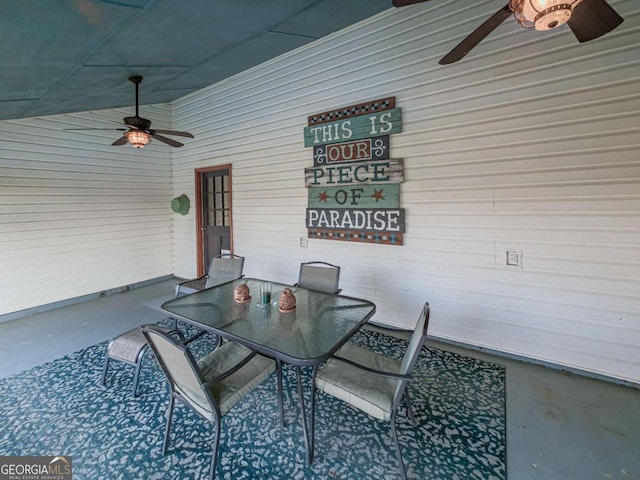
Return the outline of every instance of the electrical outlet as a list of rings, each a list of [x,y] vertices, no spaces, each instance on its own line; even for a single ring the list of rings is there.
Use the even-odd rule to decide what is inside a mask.
[[[304,248],[308,248],[308,238],[304,237],[300,237],[300,247]]]
[[[506,265],[509,266],[519,267],[522,268],[522,254],[523,256],[522,250],[506,250]]]

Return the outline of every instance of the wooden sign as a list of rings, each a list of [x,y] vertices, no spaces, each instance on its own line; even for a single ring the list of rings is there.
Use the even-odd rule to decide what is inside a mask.
[[[395,107],[395,97],[390,97],[382,99],[376,100],[345,107],[313,115],[308,117],[308,125],[310,126],[318,124],[326,123],[347,118],[396,108]]]
[[[391,110],[358,116],[345,120],[341,120],[323,124],[305,127],[304,132],[304,137],[305,147],[310,147],[335,143],[388,135],[401,132],[402,130],[402,120],[401,109],[397,108]]]
[[[379,209],[351,209],[307,208],[306,215],[306,228],[312,229],[353,230],[362,231],[391,232],[404,233],[405,226],[404,221],[404,209],[399,208]]]
[[[306,211],[306,226],[310,238],[393,245],[402,245],[405,228],[405,211],[400,206],[400,185],[404,180],[402,159],[390,159],[389,144],[390,134],[402,132],[402,111],[397,107],[394,96],[332,110],[309,116],[308,126],[304,128],[304,147],[313,147],[313,168],[305,168],[305,184],[308,189],[308,207]]]
[[[390,184],[386,185],[372,185],[341,187],[317,187],[308,189],[308,208],[314,208],[399,208],[400,204],[399,200],[400,190],[399,184]]]
[[[323,145],[314,147],[314,166],[320,166],[332,163],[372,160],[384,160],[389,158],[389,135],[380,137],[363,139],[351,142]]]
[[[305,168],[305,187],[327,186],[400,183],[404,182],[403,169],[403,163],[401,159],[389,159],[391,160],[361,162],[333,165],[321,167]]]

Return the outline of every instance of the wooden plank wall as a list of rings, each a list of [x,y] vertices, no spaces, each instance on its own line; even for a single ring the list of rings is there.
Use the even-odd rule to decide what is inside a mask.
[[[168,147],[152,144],[140,151],[128,146],[110,147],[120,133],[115,131],[66,131],[62,129],[83,127],[112,128],[130,113],[130,109],[107,110],[0,122],[0,315],[129,285],[173,273],[170,151]],[[145,106],[145,116],[159,125],[170,125],[170,105]]]
[[[235,252],[246,256],[245,274],[294,283],[300,261],[322,260],[342,265],[341,286],[345,294],[370,298],[379,306],[374,321],[412,328],[424,301],[432,303],[432,335],[640,383],[640,28],[640,5],[632,0],[611,2],[626,20],[618,30],[598,40],[580,45],[566,27],[552,33],[523,30],[510,19],[473,51],[465,61],[444,68],[436,61],[503,4],[505,0],[439,1],[402,9],[391,9],[375,17],[175,102],[173,127],[194,132],[197,138],[187,148],[174,152],[174,194],[193,193],[193,168],[230,163],[233,169]],[[391,158],[403,158],[406,179],[401,192],[401,206],[406,208],[405,246],[395,247],[314,240],[301,248],[301,237],[306,237],[304,169],[313,165],[311,149],[304,149],[303,132],[308,115],[385,96],[395,96],[403,114],[403,132],[391,136]],[[176,274],[187,277],[195,273],[195,215],[176,219]],[[508,248],[523,252],[523,268],[505,266]]]

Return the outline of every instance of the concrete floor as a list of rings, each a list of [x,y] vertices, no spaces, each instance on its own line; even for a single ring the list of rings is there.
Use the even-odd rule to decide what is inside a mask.
[[[454,346],[431,342],[433,346],[504,365],[507,373],[507,454],[508,478],[515,480],[553,480],[640,479],[640,389],[620,385]],[[69,306],[0,324],[0,379],[105,340],[139,324],[154,322],[167,317],[160,309],[160,304],[173,297],[174,281],[164,281],[119,294]]]

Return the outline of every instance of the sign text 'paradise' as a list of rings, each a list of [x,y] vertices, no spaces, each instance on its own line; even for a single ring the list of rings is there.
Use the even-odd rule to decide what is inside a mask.
[[[306,225],[308,229],[317,228],[327,228],[337,230],[350,230],[404,233],[404,209],[399,208],[379,209],[331,209],[307,208]]]

